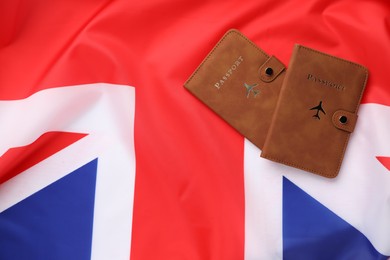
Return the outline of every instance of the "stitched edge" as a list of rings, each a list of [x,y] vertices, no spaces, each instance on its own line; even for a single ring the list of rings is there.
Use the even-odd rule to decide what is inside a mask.
[[[324,172],[314,169],[302,166],[300,164],[292,163],[279,159],[275,157],[270,156],[263,153],[262,152],[261,157],[280,163],[285,164],[285,165],[300,169],[306,171],[322,176],[330,178],[332,178],[336,177],[338,172],[338,167],[337,170],[332,174],[328,174]]]
[[[252,46],[259,51],[268,58],[269,58],[269,55],[261,49],[251,41],[239,31],[235,29],[230,29],[229,31],[225,33],[225,34],[218,42],[197,68],[192,74],[190,77],[184,84],[185,85],[189,84],[190,82],[193,78],[198,72],[200,70],[204,63],[206,63],[210,57],[214,54],[215,50],[219,47],[220,43],[221,45],[225,39],[232,33],[242,38],[248,42]]]

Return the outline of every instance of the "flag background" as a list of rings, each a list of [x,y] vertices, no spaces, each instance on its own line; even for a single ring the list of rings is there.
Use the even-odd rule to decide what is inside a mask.
[[[282,257],[283,242],[264,239],[258,248],[276,248],[267,255],[253,254],[247,249],[248,201],[263,205],[269,203],[264,194],[248,194],[247,160],[245,156],[248,145],[240,135],[183,88],[183,84],[222,35],[230,28],[237,28],[268,53],[276,56],[287,66],[294,43],[299,43],[365,65],[369,70],[369,79],[362,103],[390,107],[390,90],[387,78],[390,65],[390,6],[387,0],[366,1],[360,0],[330,1],[326,0],[310,1],[192,1],[165,0],[137,1],[107,1],[99,0],[77,1],[29,1],[17,0],[0,3],[0,92],[0,100],[17,100],[26,98],[39,91],[56,87],[104,82],[135,87],[135,109],[134,136],[136,167],[131,248],[131,259],[276,259]],[[364,168],[367,175],[386,174],[382,183],[370,182],[360,190],[366,198],[375,197],[375,189],[385,189],[389,181],[390,138],[386,132],[390,118],[388,109],[378,117],[375,109],[365,118],[375,118],[371,125],[372,131],[361,137],[366,145],[362,150],[376,150],[377,144],[381,146],[378,164],[386,173]],[[261,228],[252,236],[277,237],[270,234],[276,231],[265,228],[275,221],[271,213],[269,218],[258,218]],[[379,215],[386,216],[390,210],[390,193],[380,193],[382,204],[378,202]],[[390,241],[390,221],[380,223],[387,234],[383,241]],[[374,222],[376,217],[363,210],[355,214]],[[288,173],[301,176],[302,182],[313,177],[305,172]],[[382,255],[390,255],[390,247],[380,246]],[[283,172],[276,171],[279,183],[283,183]],[[348,190],[341,187],[339,197],[347,194]],[[274,188],[269,181],[263,187]]]

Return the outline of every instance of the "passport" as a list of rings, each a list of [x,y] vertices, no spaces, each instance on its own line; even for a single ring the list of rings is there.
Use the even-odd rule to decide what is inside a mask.
[[[226,32],[185,83],[184,87],[191,93],[222,118],[231,126],[259,148],[263,147],[272,118],[273,113],[278,99],[285,73],[285,66],[275,57],[269,55],[240,32],[237,30],[233,29]]]
[[[368,77],[368,72],[366,68],[359,64],[300,45],[296,44],[294,48],[282,86],[277,104],[261,155],[261,157],[310,172],[332,179],[338,175],[348,143],[349,137],[354,130],[358,115],[358,110]]]

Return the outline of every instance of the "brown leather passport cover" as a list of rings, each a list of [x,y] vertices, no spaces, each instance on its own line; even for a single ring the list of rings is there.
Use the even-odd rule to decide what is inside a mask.
[[[368,73],[366,68],[358,64],[329,55],[297,44],[294,49],[282,88],[278,102],[261,156],[265,158],[298,168],[326,177],[332,178],[337,176],[340,168],[350,135],[354,129],[357,118],[357,113],[361,98],[367,81]]]
[[[254,144],[260,148],[264,147],[263,146],[276,104],[285,73],[285,66],[276,58],[267,54],[237,30],[232,29],[227,32],[211,51],[186,82],[184,85],[188,90]]]

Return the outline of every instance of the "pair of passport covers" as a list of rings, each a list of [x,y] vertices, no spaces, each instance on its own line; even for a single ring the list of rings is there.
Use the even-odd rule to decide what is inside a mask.
[[[368,73],[366,68],[358,64],[297,44],[295,46],[287,69],[276,57],[270,56],[238,31],[233,29],[228,31],[216,45],[190,77],[183,86],[261,150],[261,157],[332,179],[338,175],[350,135],[353,131],[356,123],[359,104],[367,81]]]

